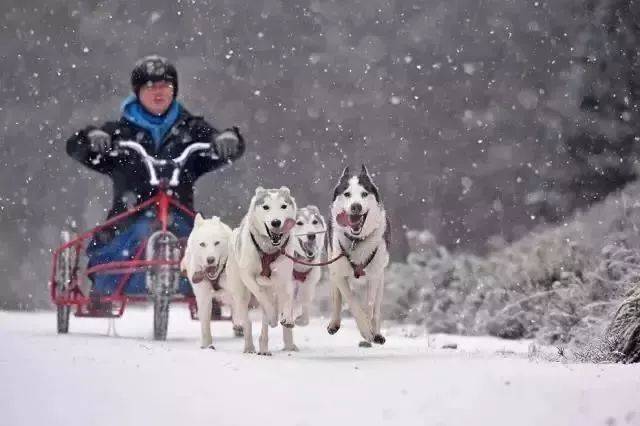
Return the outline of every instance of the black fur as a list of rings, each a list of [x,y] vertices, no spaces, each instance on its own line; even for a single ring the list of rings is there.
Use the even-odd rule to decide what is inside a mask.
[[[360,184],[365,190],[371,194],[373,194],[379,204],[381,201],[381,199],[379,191],[377,187],[373,182],[365,166],[363,164],[359,177],[358,175],[358,180]]]
[[[333,201],[348,188],[348,182],[351,177],[350,172],[350,168],[346,167],[343,172],[341,176],[338,184],[334,189],[333,197],[332,201]]]

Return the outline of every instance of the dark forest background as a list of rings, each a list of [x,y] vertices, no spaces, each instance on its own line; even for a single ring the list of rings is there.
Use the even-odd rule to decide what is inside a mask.
[[[0,10],[0,307],[25,309],[48,306],[46,288],[51,249],[57,244],[60,228],[73,222],[81,229],[101,222],[111,199],[109,180],[83,168],[65,155],[64,142],[78,127],[119,117],[119,105],[129,92],[129,73],[137,58],[156,52],[171,59],[180,70],[180,98],[190,111],[202,114],[221,129],[237,123],[250,144],[245,157],[234,166],[206,176],[198,183],[197,208],[209,215],[217,214],[233,225],[240,219],[256,186],[290,186],[300,204],[315,203],[327,211],[332,186],[344,165],[366,163],[380,184],[394,227],[396,260],[402,261],[407,254],[406,229],[427,229],[449,249],[484,253],[489,245],[517,239],[541,223],[561,223],[577,209],[583,209],[636,178],[640,136],[638,129],[640,8],[636,1],[600,0],[512,1],[320,0],[132,1],[2,0]]]

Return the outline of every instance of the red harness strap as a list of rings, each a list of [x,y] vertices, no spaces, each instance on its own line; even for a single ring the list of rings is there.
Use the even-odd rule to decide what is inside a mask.
[[[311,268],[306,271],[298,271],[294,269],[293,272],[293,278],[301,282],[305,282],[308,276],[311,271]]]
[[[377,253],[378,248],[375,249],[366,261],[366,262],[358,264],[354,263],[351,259],[347,254],[344,248],[341,243],[339,243],[342,253],[348,260],[352,268],[354,273],[354,277],[357,279],[361,277],[366,275],[365,268],[370,264]]]
[[[281,248],[276,251],[272,253],[265,253],[260,247],[255,239],[255,237],[250,233],[252,241],[254,245],[260,256],[261,264],[262,269],[260,275],[270,279],[272,273],[271,264],[281,256],[284,252],[284,248],[287,245],[289,238],[285,241]]]

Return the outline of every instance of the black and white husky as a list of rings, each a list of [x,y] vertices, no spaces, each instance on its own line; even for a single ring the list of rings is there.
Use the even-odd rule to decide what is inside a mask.
[[[363,166],[359,175],[351,175],[349,168],[345,168],[338,184],[334,190],[330,222],[330,259],[343,256],[329,266],[333,303],[332,314],[328,329],[329,334],[334,334],[340,329],[342,304],[344,298],[356,322],[363,339],[359,346],[370,347],[371,343],[384,344],[386,339],[381,335],[381,310],[384,281],[384,270],[389,261],[388,245],[390,232],[389,225],[378,188],[373,182],[365,166]]]
[[[297,206],[287,187],[276,189],[266,189],[259,187],[252,198],[249,209],[238,228],[233,230],[229,243],[229,256],[227,264],[227,273],[228,287],[234,303],[234,319],[243,326],[245,342],[244,353],[255,353],[249,314],[249,305],[253,294],[263,311],[262,330],[259,342],[259,355],[270,355],[268,347],[268,326],[277,327],[278,315],[285,331],[285,338],[295,323],[294,310],[293,261],[285,255],[285,250],[290,251],[293,245],[291,230],[295,225]]]

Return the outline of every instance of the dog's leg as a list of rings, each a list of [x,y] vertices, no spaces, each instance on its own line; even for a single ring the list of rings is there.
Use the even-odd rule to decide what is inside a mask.
[[[292,328],[282,327],[283,331],[284,351],[299,351],[298,347],[294,344],[293,335],[293,330]]]
[[[314,295],[315,285],[309,284],[302,284],[301,287],[302,287],[299,291],[301,292],[300,297],[301,315],[296,318],[295,324],[299,326],[305,326],[309,324],[310,314],[310,309],[312,301]]]
[[[261,332],[259,339],[259,350],[258,355],[268,356],[272,355],[268,348],[268,338],[269,324],[267,320],[263,316]]]
[[[371,342],[374,335],[370,319],[350,289],[347,277],[335,276],[333,281],[346,301],[353,316],[360,332],[366,343],[367,342]]]
[[[375,298],[373,314],[372,319],[372,325],[374,333],[373,342],[379,344],[384,344],[386,341],[385,337],[381,334],[381,307],[383,298],[384,286],[384,278],[381,276],[371,280],[370,284],[373,289],[374,287],[375,294]]]
[[[277,284],[276,288],[277,298],[277,303],[280,313],[280,324],[286,328],[293,328],[295,324],[293,311],[294,307],[294,290],[292,281],[289,279]]]
[[[212,294],[209,283],[206,280],[197,284],[192,285],[195,294],[201,331],[201,348],[209,348],[214,349],[212,342],[212,337],[210,324],[212,307]]]
[[[259,304],[266,314],[270,327],[277,327],[277,313],[275,308],[264,288],[258,284],[254,277],[247,273],[241,271],[241,279],[255,297]]]
[[[255,353],[255,347],[253,342],[252,325],[249,315],[249,302],[252,294],[244,287],[238,290],[238,297],[234,297],[234,315],[240,325],[241,323],[244,335],[244,353]]]
[[[333,335],[340,329],[341,325],[342,298],[342,295],[339,290],[332,282],[332,287],[331,291],[332,301],[333,306],[330,323],[327,329],[329,334]]]

